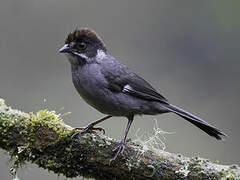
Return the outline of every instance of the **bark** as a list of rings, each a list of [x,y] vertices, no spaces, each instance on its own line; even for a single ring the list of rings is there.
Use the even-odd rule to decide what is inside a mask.
[[[70,137],[77,131],[62,122],[61,116],[52,111],[46,110],[41,110],[35,114],[33,113],[26,113],[13,109],[5,104],[4,100],[0,99],[0,147],[8,152],[10,156],[15,158],[15,166],[17,167],[26,162],[30,162],[36,164],[40,167],[68,177],[75,177],[79,176],[90,177],[103,180],[108,179],[140,179],[149,179],[153,180],[166,179],[185,179],[183,180],[207,179],[211,180],[216,179],[240,179],[240,169],[238,165],[221,165],[199,157],[190,158],[175,154],[166,152],[157,153],[149,150],[145,150],[141,145],[130,141],[127,144],[127,151],[125,155],[121,155],[114,162],[112,159],[115,154],[112,150],[120,143],[116,140],[96,132],[87,133],[74,139]]]

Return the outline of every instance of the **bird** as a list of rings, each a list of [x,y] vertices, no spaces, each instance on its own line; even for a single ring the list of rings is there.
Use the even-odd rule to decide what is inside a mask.
[[[85,127],[81,128],[77,135],[82,134],[90,130],[102,130],[105,132],[103,128],[94,126],[114,116],[126,117],[128,121],[123,138],[117,147],[114,151],[117,151],[114,157],[114,161],[118,156],[119,154],[123,155],[126,147],[127,136],[135,115],[154,115],[166,113],[174,113],[196,126],[209,135],[219,140],[223,140],[227,135],[212,125],[198,117],[172,104],[155,89],[155,88],[125,65],[121,63],[109,53],[101,37],[93,30],[89,28],[76,28],[75,30],[69,33],[62,48],[59,49],[59,53],[65,53],[71,65],[72,79],[74,85],[80,96],[90,105],[102,113],[106,115],[106,116],[89,124]]]

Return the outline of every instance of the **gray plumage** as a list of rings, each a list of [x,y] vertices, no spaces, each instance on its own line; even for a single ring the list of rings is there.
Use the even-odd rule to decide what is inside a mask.
[[[125,138],[123,139],[116,157],[120,151],[124,151],[125,143],[127,134],[133,119],[134,115],[140,115],[145,114],[152,115],[172,112],[182,117],[198,127],[211,136],[215,137],[217,139],[222,140],[222,136],[226,136],[224,133],[201,119],[171,104],[161,95],[147,82],[118,61],[107,52],[106,48],[101,39],[94,31],[86,28],[77,29],[72,33],[69,34],[67,39],[66,39],[64,47],[60,49],[60,52],[66,53],[71,64],[72,72],[72,77],[73,83],[78,92],[86,102],[104,114],[112,116],[123,116],[128,118],[129,122],[125,134]]]
[[[85,64],[84,66],[72,66],[72,76],[75,87],[84,100],[102,113],[114,116],[124,116],[126,117],[137,114],[150,114],[152,115],[162,113],[167,111],[160,107],[159,102],[149,100],[154,98],[164,102],[166,102],[166,100],[160,96],[153,96],[143,91],[155,93],[154,89],[145,81],[133,73],[125,66],[121,64],[109,55],[105,55],[107,56],[100,60],[96,63]],[[136,91],[134,87],[138,88]]]

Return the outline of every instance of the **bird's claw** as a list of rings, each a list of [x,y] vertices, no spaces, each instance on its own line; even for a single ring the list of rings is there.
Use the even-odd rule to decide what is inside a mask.
[[[91,126],[86,126],[88,127],[78,127],[73,129],[81,130],[77,132],[72,135],[72,139],[74,139],[76,136],[85,134],[86,133],[93,130],[94,131],[102,131],[103,133],[104,134],[105,134],[105,130],[101,127],[99,126],[95,127]]]
[[[127,152],[125,152],[126,147],[125,142],[121,141],[121,142],[117,147],[113,149],[113,152],[117,151],[117,152],[114,157],[113,160],[117,160],[115,159],[117,158],[119,154],[123,155]]]

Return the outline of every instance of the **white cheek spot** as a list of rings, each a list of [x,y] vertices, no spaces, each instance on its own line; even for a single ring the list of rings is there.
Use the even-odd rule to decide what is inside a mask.
[[[128,92],[133,90],[131,86],[127,84],[128,85],[125,85],[122,91],[124,92]]]
[[[102,59],[106,57],[106,53],[102,50],[97,50],[97,53],[96,58],[98,59]]]
[[[79,56],[85,59],[88,59],[88,57],[84,54],[76,52],[73,52],[73,54],[76,54],[74,55]]]

